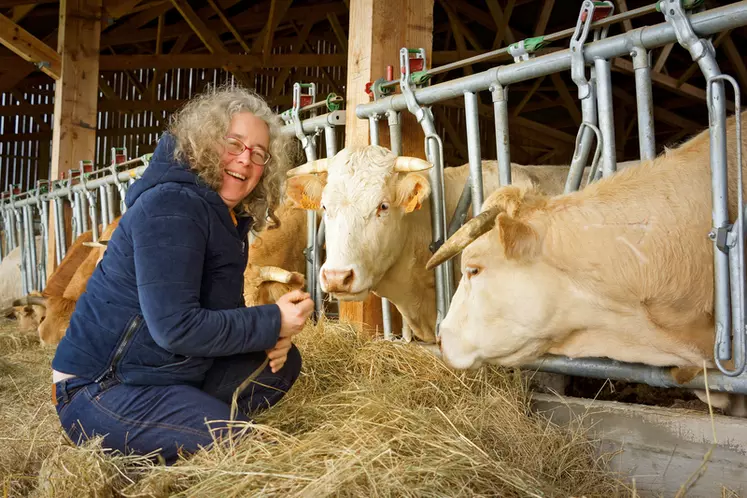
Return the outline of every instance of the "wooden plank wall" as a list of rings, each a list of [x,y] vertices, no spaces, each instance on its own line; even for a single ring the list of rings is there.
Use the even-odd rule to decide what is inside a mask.
[[[156,104],[150,104],[148,94],[142,96],[141,90],[148,88],[154,75],[152,70],[123,71],[103,73],[107,84],[113,92],[99,90],[99,106],[95,166],[102,167],[110,164],[112,147],[126,147],[128,156],[135,157],[152,151],[159,135],[167,125],[169,116],[180,105],[203,90],[209,84],[213,85],[234,81],[234,76],[222,69],[174,69],[166,71],[156,90]],[[49,176],[54,100],[54,82],[0,94],[0,191],[6,191],[10,184],[20,184],[22,191],[33,188],[37,179],[45,179]],[[288,78],[274,108],[281,112],[291,105],[292,86],[295,81],[315,82],[320,98],[335,90],[326,78],[324,70],[334,82],[344,82],[346,75],[345,67],[297,67],[295,74]],[[265,96],[270,96],[280,71],[265,69],[253,73],[256,91]],[[322,39],[310,42],[315,52],[321,54],[338,54],[338,46]],[[291,53],[293,46],[273,48],[275,54]],[[339,148],[345,142],[338,140]]]

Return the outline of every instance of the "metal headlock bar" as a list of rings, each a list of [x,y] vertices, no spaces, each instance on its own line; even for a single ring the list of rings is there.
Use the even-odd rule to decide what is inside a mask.
[[[579,189],[594,135],[597,141],[588,182],[613,174],[616,168],[610,61],[613,57],[632,57],[635,76],[640,154],[642,160],[654,159],[655,153],[650,50],[676,41],[690,52],[706,78],[711,144],[711,161],[713,196],[713,228],[709,236],[713,240],[716,293],[715,317],[717,338],[714,350],[719,373],[709,373],[709,389],[747,394],[745,319],[744,246],[742,171],[738,169],[738,202],[741,207],[735,225],[729,224],[726,183],[726,106],[724,80],[734,86],[736,109],[740,109],[740,92],[734,77],[720,74],[712,45],[704,38],[719,32],[747,25],[747,0],[686,16],[685,10],[701,6],[702,0],[663,0],[653,5],[613,16],[613,3],[585,0],[582,5],[575,28],[521,42],[506,48],[411,75],[407,54],[414,51],[403,48],[400,52],[401,78],[397,81],[375,81],[374,101],[356,106],[356,117],[371,120],[373,125],[381,116],[392,116],[406,109],[415,116],[426,134],[426,157],[434,166],[430,171],[433,250],[443,243],[445,222],[442,149],[428,105],[464,96],[470,173],[447,231],[447,237],[463,223],[469,204],[473,204],[473,213],[478,213],[482,198],[480,148],[474,139],[477,132],[477,92],[490,90],[494,106],[500,185],[509,185],[511,178],[506,93],[509,85],[569,70],[577,87],[582,110],[582,120],[565,189],[567,193]],[[523,366],[549,372],[600,378],[617,379],[663,387],[704,388],[702,376],[686,384],[677,384],[668,369],[593,358],[574,359],[548,356]],[[438,84],[428,85],[429,77],[448,70],[487,60],[507,51],[517,62]],[[437,337],[440,323],[448,310],[451,294],[451,268],[445,263],[436,268]],[[639,28],[613,37],[606,37],[609,24],[659,11],[667,22]],[[570,48],[535,57],[536,50],[547,42],[571,36]],[[741,124],[737,112],[737,140],[741,146]],[[730,371],[722,363],[733,358],[735,366]],[[388,88],[400,84],[401,94],[393,94]],[[590,78],[586,76],[586,65],[591,66]],[[741,163],[742,153],[738,149],[737,160]],[[590,31],[594,39],[586,43]]]

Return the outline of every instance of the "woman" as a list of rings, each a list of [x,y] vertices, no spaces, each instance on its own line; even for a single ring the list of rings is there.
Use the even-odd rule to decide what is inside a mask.
[[[225,88],[195,98],[179,112],[159,142],[144,175],[127,190],[125,212],[72,315],[70,325],[53,358],[53,399],[64,430],[79,445],[86,437],[103,436],[103,447],[142,454],[158,450],[168,465],[176,461],[179,449],[189,454],[228,434],[231,398],[237,387],[269,357],[270,363],[238,398],[238,420],[248,421],[251,414],[277,403],[295,382],[301,367],[300,355],[290,338],[301,331],[314,303],[301,291],[290,292],[273,305],[245,307],[243,297],[243,275],[247,260],[247,237],[249,230],[260,230],[278,205],[282,181],[291,164],[291,143],[280,135],[281,121],[260,97],[243,89]]]

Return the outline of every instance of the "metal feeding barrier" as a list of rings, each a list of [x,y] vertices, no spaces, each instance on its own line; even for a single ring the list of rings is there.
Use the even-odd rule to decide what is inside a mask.
[[[400,112],[407,111],[414,115],[424,131],[426,159],[435,166],[429,172],[431,188],[432,253],[462,224],[471,204],[473,214],[479,213],[483,201],[482,172],[478,117],[478,93],[490,91],[494,109],[497,156],[501,186],[511,183],[508,107],[506,93],[510,85],[569,70],[578,90],[582,116],[564,192],[579,190],[585,166],[590,165],[589,182],[612,175],[617,169],[612,98],[611,58],[630,56],[632,60],[635,78],[640,156],[642,160],[655,158],[655,150],[650,61],[650,50],[671,43],[678,43],[688,51],[706,78],[713,196],[712,230],[708,235],[713,242],[715,289],[716,364],[721,373],[708,373],[709,389],[747,394],[745,316],[743,208],[733,225],[729,222],[727,204],[726,113],[727,107],[724,81],[733,85],[737,112],[737,139],[741,146],[740,91],[733,77],[721,74],[709,36],[747,24],[747,0],[697,13],[703,0],[662,0],[655,4],[615,15],[612,1],[596,2],[584,0],[575,28],[546,36],[527,39],[505,48],[436,68],[425,70],[425,50],[401,48],[400,53],[400,79],[394,80],[389,69],[387,77],[371,82],[368,87],[373,102],[357,105],[356,116],[371,122],[371,144],[378,144],[378,120],[386,115],[392,132],[392,151],[401,155],[401,138],[398,127]],[[443,178],[444,160],[442,143],[437,133],[429,105],[460,97],[464,99],[470,174],[451,220],[446,220]],[[699,377],[685,385],[676,384],[668,369],[593,358],[544,357],[524,366],[544,371],[589,377],[617,379],[665,387],[705,388],[703,378]],[[454,285],[451,265],[448,261],[434,268],[436,283],[436,335],[449,307]],[[515,62],[429,86],[431,76],[453,69],[493,59],[503,55],[511,55]],[[608,27],[613,23],[656,12],[663,14],[664,22],[608,37]],[[539,49],[548,43],[570,37],[568,48],[538,55]],[[740,168],[737,193],[740,206],[744,206]],[[734,355],[734,369],[727,369],[723,363],[731,359]],[[592,161],[588,162],[594,139],[596,146]],[[392,93],[397,84],[402,93]]]
[[[329,94],[325,100],[317,102],[316,84],[295,82],[293,86],[292,108],[282,113],[281,117],[287,123],[282,132],[295,135],[302,145],[307,161],[317,160],[317,145],[316,138],[323,133],[325,141],[325,153],[327,158],[332,158],[338,150],[336,127],[345,126],[345,112],[339,110],[342,99],[334,94]],[[324,296],[319,280],[325,237],[325,226],[323,216],[318,224],[318,213],[313,210],[307,210],[307,246],[304,252],[306,263],[306,281],[307,289],[315,304],[314,320],[316,320],[324,313]],[[317,110],[325,106],[329,112],[320,116],[316,115]],[[312,116],[301,121],[301,112],[309,112]]]

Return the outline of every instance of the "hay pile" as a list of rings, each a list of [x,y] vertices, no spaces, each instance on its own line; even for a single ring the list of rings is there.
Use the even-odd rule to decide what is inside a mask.
[[[580,434],[560,429],[528,412],[529,396],[520,376],[494,369],[456,374],[425,350],[409,345],[370,341],[358,336],[351,327],[330,322],[308,327],[296,340],[305,360],[302,374],[290,394],[277,406],[258,417],[251,433],[233,445],[201,452],[171,467],[160,467],[140,458],[105,455],[94,443],[82,449],[65,443],[49,397],[49,353],[36,346],[0,346],[0,365],[8,361],[11,370],[0,370],[2,391],[0,395],[0,446],[12,448],[0,453],[0,475],[11,496],[278,496],[607,496],[630,496],[631,491],[605,468],[605,460],[595,455],[595,444]]]

